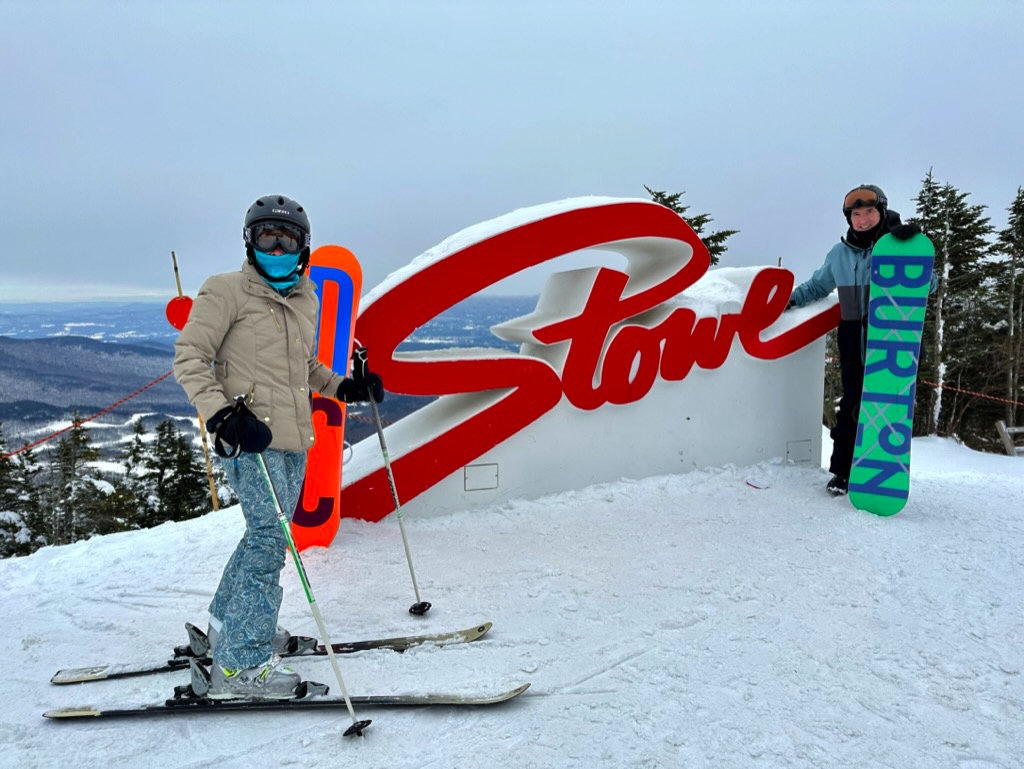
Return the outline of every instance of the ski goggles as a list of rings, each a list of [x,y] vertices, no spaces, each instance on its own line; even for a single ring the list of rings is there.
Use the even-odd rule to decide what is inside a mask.
[[[844,214],[848,214],[856,208],[873,206],[877,207],[879,201],[876,193],[872,190],[864,188],[858,188],[849,192],[844,199],[843,206],[843,210]]]
[[[286,223],[276,222],[263,222],[252,225],[249,229],[249,242],[255,249],[265,253],[270,253],[277,249],[289,254],[299,253],[306,245],[306,235],[300,228]]]

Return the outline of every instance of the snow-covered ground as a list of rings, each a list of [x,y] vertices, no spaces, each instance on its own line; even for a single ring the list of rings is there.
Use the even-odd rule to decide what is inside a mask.
[[[424,619],[406,613],[413,599],[397,524],[346,522],[335,546],[303,556],[321,608],[336,641],[464,627],[488,618],[496,623],[488,637],[472,645],[343,656],[340,660],[351,693],[499,691],[529,680],[533,687],[516,701],[497,707],[365,711],[375,723],[362,739],[343,738],[348,712],[272,713],[134,720],[53,722],[40,716],[49,707],[157,702],[188,677],[182,673],[60,687],[47,682],[57,667],[150,660],[184,639],[183,621],[206,622],[205,606],[241,529],[238,509],[230,508],[194,521],[96,539],[0,563],[4,600],[0,618],[13,653],[4,669],[5,706],[0,716],[2,767],[387,767],[858,767],[1009,769],[1024,765],[1024,460],[974,453],[947,440],[914,441],[915,482],[909,507],[892,519],[875,518],[824,494],[825,471],[773,463],[622,482],[443,517],[406,520],[423,596],[435,606]],[[293,632],[316,633],[301,588],[289,563],[282,620]],[[331,683],[330,664],[315,658],[294,665],[304,676]],[[744,483],[749,478],[770,484],[760,491]]]

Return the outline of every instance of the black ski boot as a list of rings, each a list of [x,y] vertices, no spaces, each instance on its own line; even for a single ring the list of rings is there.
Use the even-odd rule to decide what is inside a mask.
[[[826,486],[826,490],[833,496],[837,497],[847,495],[848,493],[848,479],[845,478],[838,475],[834,475]]]

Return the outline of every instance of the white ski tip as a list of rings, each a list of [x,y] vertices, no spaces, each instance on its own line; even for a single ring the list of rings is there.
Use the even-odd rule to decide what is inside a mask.
[[[47,718],[68,718],[77,717],[100,716],[102,711],[91,707],[80,707],[76,708],[66,708],[47,711],[42,715]]]
[[[56,684],[66,684],[90,681],[101,680],[107,678],[108,665],[101,665],[92,667],[58,670],[51,679],[51,683]]]

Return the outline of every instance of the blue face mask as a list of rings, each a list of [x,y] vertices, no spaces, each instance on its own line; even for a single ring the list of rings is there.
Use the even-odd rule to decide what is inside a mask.
[[[254,254],[256,262],[266,275],[271,279],[263,278],[271,287],[280,292],[289,290],[299,282],[298,264],[301,254],[290,254],[272,255],[254,249]]]

